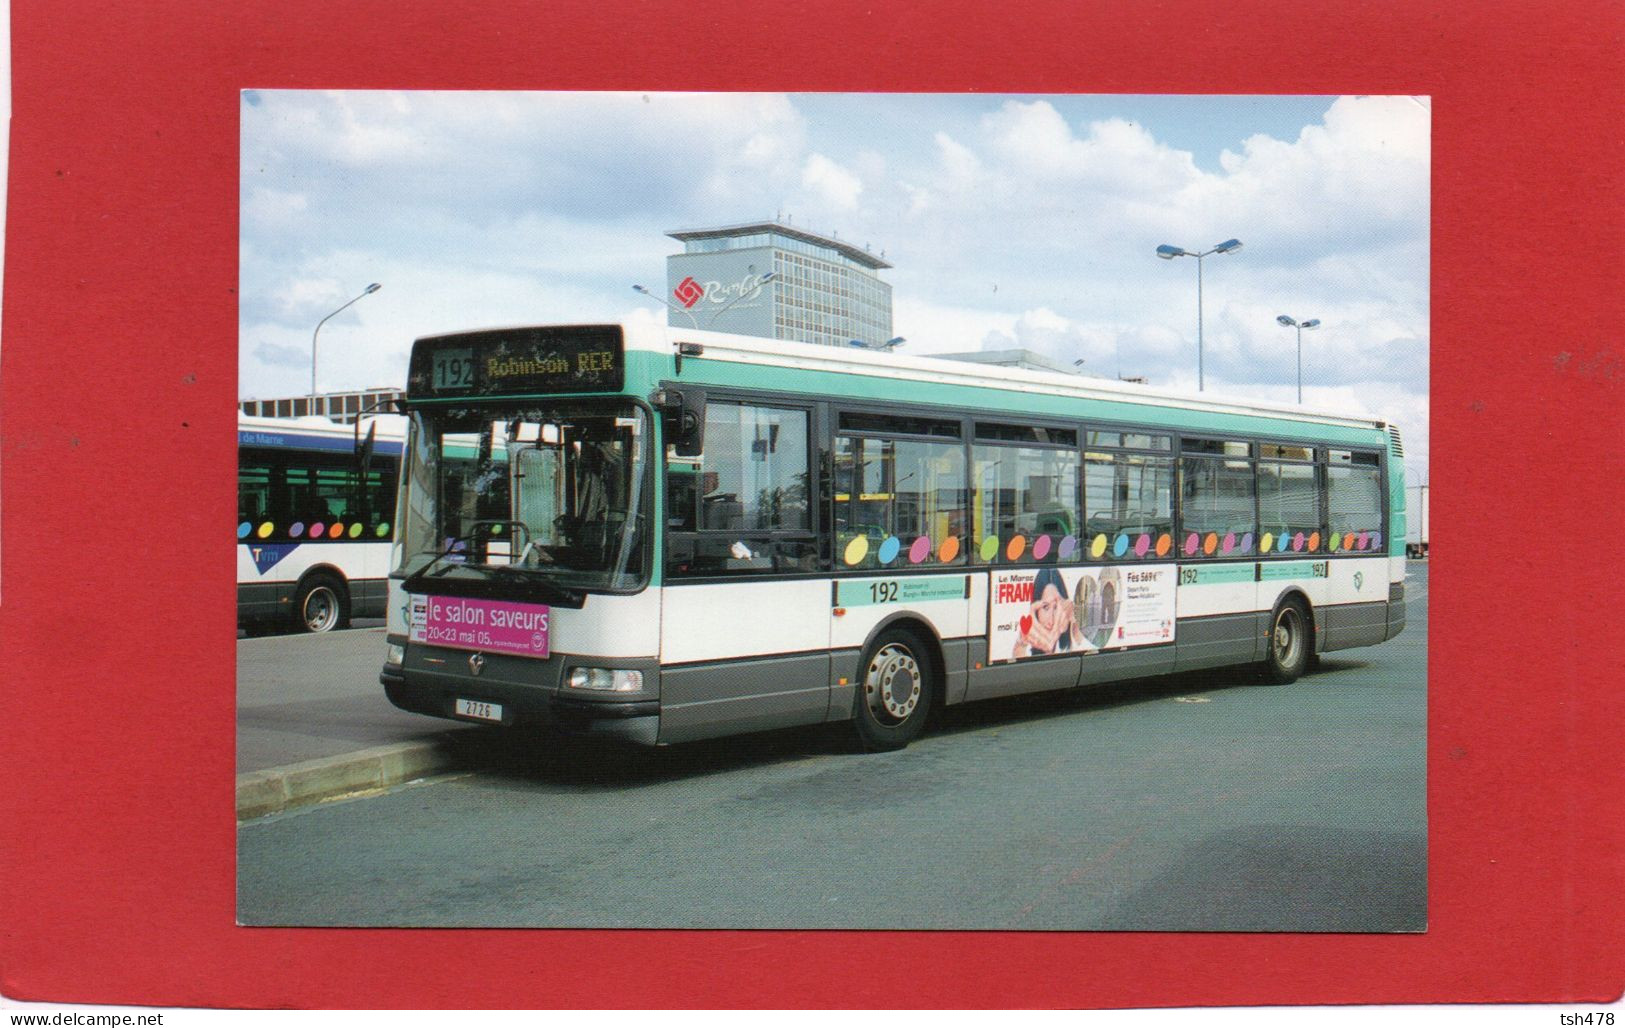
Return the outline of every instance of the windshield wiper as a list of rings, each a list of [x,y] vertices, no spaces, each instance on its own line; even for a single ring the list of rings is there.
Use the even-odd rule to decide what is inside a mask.
[[[471,541],[471,536],[454,537],[443,550],[438,553],[416,571],[406,577],[403,581],[403,588],[411,591],[416,586],[422,585],[432,569],[443,560],[457,552],[459,544]],[[462,565],[462,562],[451,562],[435,574],[439,576],[448,573],[454,568]]]
[[[471,541],[471,536],[454,538],[447,547],[402,581],[403,588],[409,592],[423,591],[428,586],[428,579],[441,577],[459,568],[472,573],[480,579],[518,586],[517,593],[523,594],[522,598],[579,608],[585,600],[585,591],[560,585],[534,570],[508,565],[471,564],[464,561],[451,561],[435,569],[442,561],[458,552],[457,545]]]
[[[407,589],[420,584],[440,562],[458,552],[458,545],[477,542],[478,528],[483,525],[493,525],[512,526],[518,530],[514,535],[528,550],[529,544],[529,529],[523,522],[509,519],[481,519],[471,524],[469,533],[451,538],[446,547],[432,558],[421,568],[402,581]],[[466,544],[463,550],[465,561],[451,562],[433,573],[437,578],[458,567],[466,567]]]
[[[583,603],[586,593],[582,590],[568,588],[534,571],[512,566],[495,565],[484,566],[479,569],[499,581],[520,586],[520,591],[527,594],[526,598],[537,598],[545,602],[577,607]]]

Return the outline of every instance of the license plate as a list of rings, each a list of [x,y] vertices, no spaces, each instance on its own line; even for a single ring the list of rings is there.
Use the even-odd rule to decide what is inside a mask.
[[[456,701],[455,713],[459,716],[494,722],[501,722],[503,709],[501,705],[481,701],[459,698]]]

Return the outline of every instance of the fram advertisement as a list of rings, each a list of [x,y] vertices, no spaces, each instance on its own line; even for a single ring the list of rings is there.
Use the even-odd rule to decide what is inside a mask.
[[[413,595],[408,612],[408,632],[410,641],[450,647],[546,658],[549,653],[550,608],[542,605],[432,596]]]
[[[1176,572],[1175,564],[1131,567],[1059,568],[1052,566],[994,571],[990,584],[989,660],[996,663],[1069,652],[1090,652],[1174,641]]]

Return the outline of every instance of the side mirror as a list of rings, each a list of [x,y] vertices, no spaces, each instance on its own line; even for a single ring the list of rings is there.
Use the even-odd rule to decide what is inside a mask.
[[[663,387],[651,396],[652,405],[661,413],[666,434],[666,441],[673,446],[676,456],[693,457],[703,454],[706,398],[704,390],[686,386],[680,389]]]

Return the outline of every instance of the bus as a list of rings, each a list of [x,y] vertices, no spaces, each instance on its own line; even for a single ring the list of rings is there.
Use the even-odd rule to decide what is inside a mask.
[[[338,424],[321,417],[277,419],[238,414],[239,503],[237,563],[239,628],[252,631],[279,626],[307,632],[324,632],[347,626],[352,616],[383,617],[405,421],[399,414],[362,417],[355,426]]]
[[[849,722],[856,743],[871,750],[899,749],[917,736],[933,710],[970,701],[1198,669],[1252,665],[1277,684],[1298,679],[1324,652],[1384,642],[1405,627],[1405,522],[1401,432],[1382,420],[1065,375],[632,323],[499,329],[417,339],[403,408],[409,420],[381,684],[396,707],[435,717],[508,726],[538,723],[656,745],[823,722]]]

